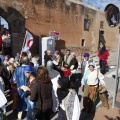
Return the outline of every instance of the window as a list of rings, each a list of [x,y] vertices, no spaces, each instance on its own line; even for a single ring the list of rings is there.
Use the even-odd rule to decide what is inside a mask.
[[[104,29],[104,21],[100,21],[100,29]]]
[[[82,39],[81,42],[81,46],[85,46],[85,39]]]
[[[90,19],[86,19],[85,17],[84,22],[84,29],[85,31],[89,31],[90,23]]]

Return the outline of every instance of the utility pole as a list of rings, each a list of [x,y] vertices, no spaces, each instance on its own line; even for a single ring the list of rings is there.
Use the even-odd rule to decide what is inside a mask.
[[[115,107],[116,99],[118,89],[117,85],[118,86],[117,84],[119,83],[118,80],[119,65],[120,51],[120,15],[119,8],[113,4],[109,4],[105,7],[105,11],[104,9],[105,13],[106,19],[108,23],[108,24],[110,27],[114,27],[118,26],[119,27],[119,31],[118,46],[118,50],[117,61],[116,70],[115,83],[114,92],[113,99],[112,108],[114,108]]]

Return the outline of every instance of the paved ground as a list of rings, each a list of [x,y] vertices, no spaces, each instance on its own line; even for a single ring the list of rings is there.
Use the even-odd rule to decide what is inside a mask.
[[[120,103],[119,105],[120,99],[120,93],[118,93],[117,98],[116,107],[114,108],[115,109],[111,108],[108,110],[104,109],[106,108],[101,107],[101,103],[100,101],[96,107],[96,111],[94,110],[90,113],[92,114],[81,113],[81,115],[80,120],[120,120]],[[117,52],[111,52],[110,55],[112,56],[110,56],[108,61],[111,69],[110,69],[108,73],[106,73],[105,78],[106,85],[108,92],[108,98],[110,102],[111,105],[112,103],[112,98],[114,94],[115,79],[111,77],[116,73],[116,66],[117,56]],[[11,106],[12,101],[10,101],[7,105],[7,112],[8,120],[16,120],[15,114],[12,113]],[[82,92],[80,88],[79,90],[79,97],[81,98],[80,100],[81,106],[81,110],[82,108],[82,100],[81,95],[82,97]],[[93,58],[96,62],[97,63],[97,67],[99,68],[98,59],[99,58],[93,55],[94,56]],[[55,115],[53,114],[51,118],[53,118],[50,120],[55,120],[56,117],[57,119],[57,114]],[[8,96],[9,101],[10,100],[10,96]],[[120,84],[119,87],[117,88],[120,88]],[[119,71],[120,73],[120,70]]]
[[[84,116],[84,118],[80,120],[120,120],[120,92],[117,94],[116,105],[114,108],[111,107],[111,105],[109,110],[106,110],[106,108],[102,107],[99,108],[96,112],[94,111],[93,110],[91,114],[86,114],[82,113],[81,116]],[[112,104],[112,98],[109,102],[110,105]]]

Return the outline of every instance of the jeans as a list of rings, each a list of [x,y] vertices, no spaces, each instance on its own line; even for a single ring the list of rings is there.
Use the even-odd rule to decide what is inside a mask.
[[[31,110],[34,108],[34,102],[33,102],[29,100],[28,99],[27,107],[28,111],[27,112],[27,120],[31,120],[30,115]]]

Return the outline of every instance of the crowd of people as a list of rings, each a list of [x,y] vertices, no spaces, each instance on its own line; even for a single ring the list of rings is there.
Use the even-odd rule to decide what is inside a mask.
[[[0,30],[0,50],[2,50],[3,49],[5,54],[7,54],[11,55],[11,36],[9,32],[9,29],[4,28],[1,32]]]
[[[90,58],[90,54],[86,52],[83,55],[83,59],[80,61],[77,60],[75,53],[67,49],[64,54],[57,50],[53,54],[51,50],[46,50],[44,57],[44,65],[39,65],[40,57],[36,55],[35,57],[30,54],[25,53],[27,52],[18,53],[14,58],[8,55],[4,55],[2,50],[0,53],[0,97],[0,111],[2,111],[5,116],[6,110],[5,104],[6,106],[7,100],[3,91],[10,90],[10,94],[13,101],[12,105],[12,109],[15,114],[17,114],[17,119],[22,120],[22,112],[27,111],[26,118],[27,116],[27,120],[50,120],[51,114],[58,112],[58,116],[57,120],[79,120],[81,112],[80,102],[78,96],[76,89],[76,79],[74,75],[79,72],[82,76],[81,83],[81,87],[83,91],[83,107],[84,105],[83,111],[88,113],[91,112],[97,97],[98,92],[105,102],[106,99],[106,103],[102,104],[109,109],[109,106],[106,97],[103,98],[102,95],[106,91],[100,92],[105,86],[104,77],[102,73],[102,66],[99,71],[96,68],[96,64],[94,60]],[[107,56],[106,59],[100,59],[100,65],[101,67],[105,60],[105,63],[108,68],[107,60],[109,54],[106,53]],[[98,52],[98,56],[103,55],[103,51],[108,51],[103,49]],[[5,102],[1,102],[1,100],[4,101]]]

